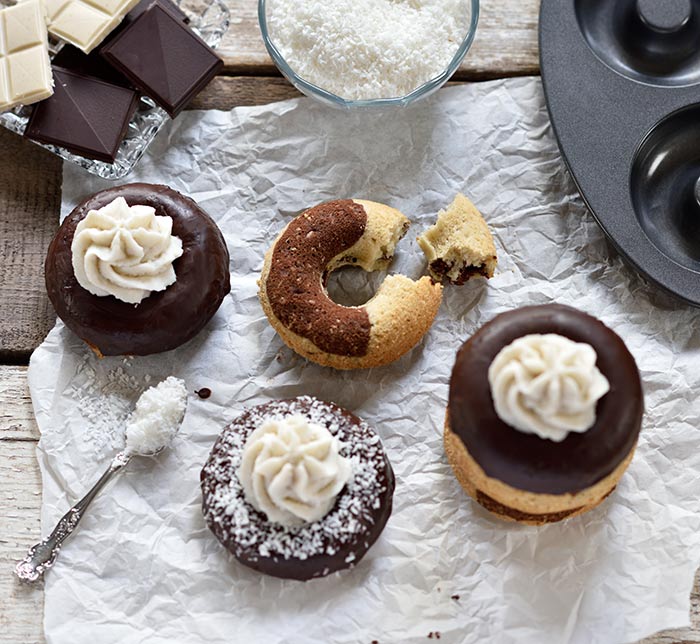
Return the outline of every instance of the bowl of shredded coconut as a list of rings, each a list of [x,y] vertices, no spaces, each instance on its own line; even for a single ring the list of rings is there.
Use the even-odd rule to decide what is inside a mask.
[[[459,66],[471,45],[476,31],[480,0],[259,0],[258,12],[262,35],[268,52],[283,75],[303,93],[336,107],[349,108],[372,106],[406,105],[435,91],[449,79]]]

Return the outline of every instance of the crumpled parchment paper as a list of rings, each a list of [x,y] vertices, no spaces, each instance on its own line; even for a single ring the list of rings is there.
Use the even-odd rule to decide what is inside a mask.
[[[123,442],[121,422],[141,389],[172,374],[185,379],[190,392],[206,386],[214,393],[206,401],[192,395],[183,428],[172,449],[155,460],[139,459],[95,502],[46,580],[45,628],[48,644],[244,642],[426,642],[439,636],[441,642],[606,643],[632,641],[663,628],[687,625],[691,583],[700,559],[700,408],[700,326],[699,313],[649,289],[614,253],[578,197],[555,144],[538,79],[524,78],[449,88],[404,111],[342,113],[303,99],[259,107],[184,114],[159,136],[130,179],[165,183],[193,197],[213,216],[224,233],[231,255],[232,292],[205,331],[179,350],[145,358],[99,360],[59,323],[33,357],[28,378],[42,436],[39,451],[44,487],[42,519],[45,533],[101,473]],[[601,318],[624,338],[640,366],[646,392],[647,412],[637,454],[615,493],[594,512],[539,529],[499,522],[465,496],[445,460],[441,435],[450,372],[458,346],[477,328],[498,313],[518,306],[554,302],[570,303]],[[468,194],[483,212],[495,236],[500,262],[495,278],[447,289],[436,323],[418,347],[393,365],[369,371],[338,372],[308,363],[286,348],[270,327],[258,303],[256,282],[266,249],[284,224],[303,208],[327,199],[357,196],[385,202],[402,210],[414,222],[392,268],[417,278],[426,268],[415,238],[459,190]],[[397,475],[394,512],[381,538],[354,570],[304,584],[260,576],[233,561],[206,528],[200,512],[199,471],[220,429],[246,406],[303,393],[332,400],[364,417],[380,434]],[[366,279],[358,268],[333,279],[333,295],[341,302],[357,302],[381,281],[381,275]],[[109,185],[65,164],[63,214],[86,195]]]

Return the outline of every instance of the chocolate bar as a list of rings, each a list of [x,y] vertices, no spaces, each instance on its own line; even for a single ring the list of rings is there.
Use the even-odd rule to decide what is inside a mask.
[[[152,6],[156,3],[169,13],[175,18],[186,24],[190,22],[187,15],[176,3],[169,0],[141,0],[127,15],[124,19],[122,26],[124,26],[131,23]]]
[[[62,147],[79,155],[113,163],[138,102],[137,91],[54,66],[55,91],[52,97],[36,105],[25,131],[25,136],[33,140]]]
[[[31,104],[51,96],[53,84],[48,49],[48,36],[44,19],[43,7],[38,0],[26,0],[17,5],[0,10],[0,112],[20,104]]]
[[[189,28],[158,4],[154,4],[100,50],[104,58],[130,80],[133,85],[149,96],[173,118],[204,88],[223,66],[223,61]]]

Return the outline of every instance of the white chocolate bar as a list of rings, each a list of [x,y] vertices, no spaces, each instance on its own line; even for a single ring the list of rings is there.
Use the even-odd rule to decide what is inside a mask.
[[[70,43],[87,53],[91,51],[105,39],[107,35],[117,27],[127,13],[137,4],[139,0],[46,0],[49,24],[49,32],[54,36]]]
[[[48,36],[43,5],[41,0],[26,0],[20,4],[0,10],[0,112],[21,104],[27,105],[45,99],[53,94],[53,80],[48,50]]]

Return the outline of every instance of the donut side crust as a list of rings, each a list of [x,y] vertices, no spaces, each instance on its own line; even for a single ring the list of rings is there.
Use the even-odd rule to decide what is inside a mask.
[[[337,355],[323,351],[309,340],[292,332],[276,318],[262,288],[260,292],[260,299],[263,309],[271,324],[286,344],[298,354],[318,364],[341,370],[360,369],[382,366],[393,362],[418,344],[433,323],[442,299],[442,287],[426,276],[415,282],[399,274],[387,277],[373,299],[366,304],[371,323],[369,347],[366,355],[357,357]]]
[[[593,485],[576,493],[556,494],[546,494],[520,490],[487,475],[473,458],[460,438],[451,430],[448,417],[446,417],[443,436],[446,455],[457,479],[464,490],[476,501],[503,520],[514,521],[530,525],[540,525],[554,522],[581,514],[594,508],[612,493],[620,479],[632,460],[636,444],[616,468],[607,476]]]

